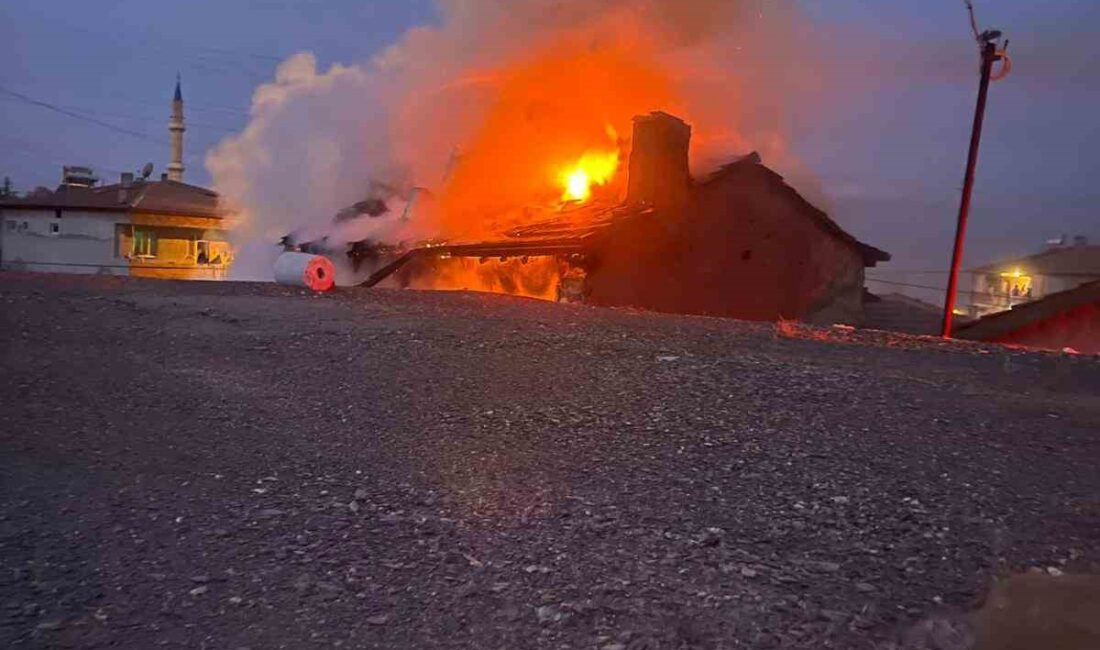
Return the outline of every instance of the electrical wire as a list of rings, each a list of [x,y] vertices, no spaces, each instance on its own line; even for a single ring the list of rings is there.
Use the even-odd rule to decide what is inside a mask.
[[[15,98],[25,103],[43,108],[76,119],[97,125],[112,131],[155,143],[163,146],[168,144],[163,141],[147,134],[115,125],[90,116],[66,109],[54,104],[33,98],[13,90],[0,86],[0,92]]]
[[[112,117],[149,123],[162,123],[167,121],[156,117],[135,115],[132,114],[83,109],[69,105],[55,104],[56,107],[90,116]],[[185,124],[189,127],[195,127],[230,133],[237,133],[244,129],[243,125],[235,127],[227,125],[187,120]],[[12,97],[0,97],[0,99],[16,99]]]
[[[197,45],[183,41],[172,41],[131,30],[110,34],[111,30],[95,30],[50,17],[51,30],[60,28],[95,38],[97,42],[135,51],[141,50],[144,59],[151,54],[157,59],[179,61],[185,66],[209,73],[233,73],[242,75],[255,83],[270,81],[273,66],[284,60],[285,56],[236,51],[223,48]],[[155,144],[163,150],[169,147],[167,140],[145,131],[141,125],[127,126],[118,122],[142,121],[151,124],[160,120],[129,115],[112,114],[52,102],[0,85],[0,98],[19,102],[46,110],[120,134]],[[209,121],[188,121],[187,125],[194,128],[191,134],[191,143],[216,141],[225,135],[242,132],[245,125],[232,126],[219,122],[219,117],[248,118],[251,113],[245,108],[215,105],[187,104],[188,112],[208,113],[213,119]],[[125,101],[128,105],[165,107],[161,102],[123,100],[116,96],[111,96],[114,101]],[[184,155],[184,160],[191,165],[202,166],[204,155]],[[57,158],[56,153],[40,150],[48,158]],[[14,147],[28,152],[28,147],[24,144]],[[106,171],[118,171],[100,167]]]
[[[0,134],[0,141],[4,142],[4,149],[15,150],[22,151],[37,156],[37,159],[55,166],[59,168],[72,163],[65,163],[59,162],[55,153],[35,144],[11,137]],[[115,168],[96,165],[97,170],[109,172],[116,175],[124,172]]]
[[[865,281],[898,286],[931,290],[941,292],[945,290],[945,287],[939,287],[899,282],[867,277]],[[1012,296],[1008,294],[989,292],[970,291],[960,289],[956,291],[959,293],[996,298],[1018,298],[1021,296]]]
[[[116,132],[132,136],[158,145],[163,148],[170,148],[170,143],[151,135],[109,123],[79,112],[66,109],[53,103],[42,101],[10,89],[0,86],[0,92],[31,105],[37,106],[76,119],[100,126]],[[203,163],[202,158],[191,155],[185,155],[184,160],[189,163],[199,165]]]
[[[945,275],[949,273],[949,271],[943,270],[908,270],[886,269],[878,269],[876,267],[875,273],[907,274],[938,275]]]
[[[186,65],[205,72],[241,75],[257,83],[268,80],[271,64],[280,62],[286,57],[246,52],[235,52],[229,49],[198,45],[182,40],[149,35],[133,30],[123,32],[90,28],[86,25],[76,24],[57,17],[37,14],[35,18],[49,23],[51,32],[61,29],[93,38],[99,46],[119,48],[129,51],[140,51],[142,58],[147,58],[150,52],[155,52],[165,58],[171,58],[174,66],[179,60],[187,61]],[[265,70],[262,74],[254,67],[241,63],[249,59],[253,65],[263,65]]]
[[[148,34],[133,30],[122,32],[92,29],[85,25],[79,25],[51,16],[36,15],[39,19],[49,22],[51,32],[61,29],[93,38],[98,45],[119,48],[134,52],[140,52],[140,58],[149,60],[151,52],[156,59],[172,62],[172,67],[192,68],[206,73],[223,74],[230,73],[242,75],[254,84],[270,82],[272,78],[272,68],[287,57],[272,54],[230,50],[226,48],[196,45],[186,41],[153,37]],[[247,108],[197,104],[188,104],[187,111],[220,113],[248,117],[250,113]],[[111,95],[112,101],[125,101],[129,104],[163,107],[162,102],[134,101]]]

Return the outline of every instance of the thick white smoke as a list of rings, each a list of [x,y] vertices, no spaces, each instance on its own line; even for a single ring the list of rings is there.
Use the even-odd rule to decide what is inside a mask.
[[[440,24],[415,28],[370,61],[318,70],[312,53],[295,54],[280,65],[273,81],[255,90],[249,123],[243,133],[225,139],[206,159],[217,191],[242,214],[235,274],[248,278],[268,278],[278,239],[297,231],[303,240],[327,235],[335,239],[429,237],[439,229],[438,221],[399,218],[411,187],[441,190],[456,153],[478,148],[482,130],[497,117],[511,80],[537,69],[538,54],[578,53],[613,51],[618,58],[635,58],[646,70],[639,78],[660,79],[668,88],[640,96],[639,104],[662,96],[669,105],[631,105],[634,114],[660,109],[676,112],[693,125],[693,173],[754,149],[762,152],[768,164],[792,173],[798,164],[786,151],[792,108],[815,100],[819,74],[812,34],[791,1],[743,0],[511,0],[440,0]],[[380,183],[386,190],[390,212],[380,217],[360,219],[334,230],[331,219],[341,210],[376,193]],[[507,168],[522,164],[526,142],[519,136],[508,141],[515,159],[501,161],[500,185],[508,185]],[[572,101],[567,90],[553,93],[551,101],[566,104]],[[553,112],[541,99],[522,110]],[[587,90],[579,86],[577,100]]]

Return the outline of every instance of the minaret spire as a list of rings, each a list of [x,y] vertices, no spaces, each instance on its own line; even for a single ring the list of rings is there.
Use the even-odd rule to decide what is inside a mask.
[[[172,106],[172,112],[169,124],[171,143],[171,161],[168,167],[168,179],[182,183],[184,170],[183,159],[183,136],[185,129],[180,75],[177,72],[177,81]]]

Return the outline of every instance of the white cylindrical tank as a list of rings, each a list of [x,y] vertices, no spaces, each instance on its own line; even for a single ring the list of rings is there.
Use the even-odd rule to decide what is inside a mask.
[[[335,279],[335,271],[333,263],[327,258],[323,256],[297,252],[285,252],[277,258],[274,268],[274,278],[276,283],[292,286],[306,287],[316,291],[327,291],[333,287]]]

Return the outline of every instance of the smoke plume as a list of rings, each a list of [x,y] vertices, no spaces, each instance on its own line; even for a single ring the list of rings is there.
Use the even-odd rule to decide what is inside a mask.
[[[792,108],[813,99],[819,85],[811,30],[791,1],[743,0],[439,0],[439,23],[413,28],[370,61],[320,70],[312,53],[298,53],[279,65],[274,80],[255,90],[249,123],[243,132],[226,139],[206,158],[217,191],[242,214],[237,272],[246,277],[269,277],[275,242],[292,231],[304,240],[325,236],[336,242],[369,237],[378,241],[485,236],[522,217],[521,206],[553,200],[562,194],[556,180],[563,166],[588,152],[618,148],[627,155],[632,116],[658,109],[677,114],[693,126],[692,169],[697,176],[738,155],[758,149],[768,164],[791,174],[799,170],[787,147]],[[334,214],[371,196],[384,199],[387,213],[333,224]],[[406,208],[416,189],[432,200],[417,200],[411,219]]]

